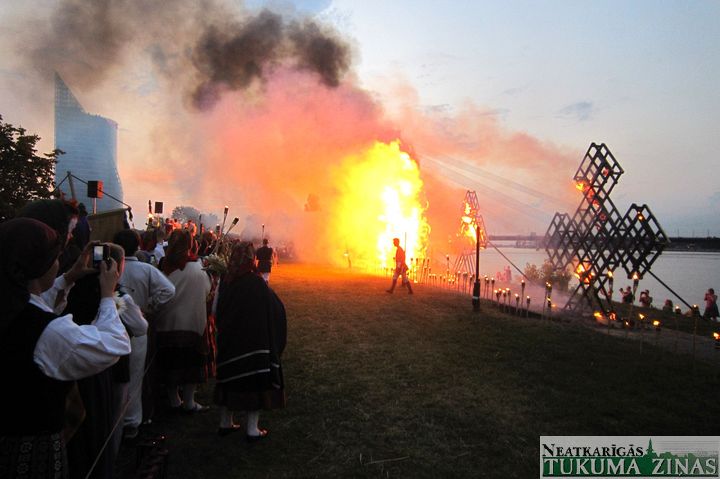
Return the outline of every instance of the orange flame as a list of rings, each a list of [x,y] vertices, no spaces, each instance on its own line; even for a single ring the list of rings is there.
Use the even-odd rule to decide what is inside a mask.
[[[574,275],[582,282],[589,284],[595,275],[591,270],[592,265],[588,263],[579,263],[575,269]]]
[[[377,142],[361,155],[347,158],[343,163],[343,168],[335,171],[340,187],[340,200],[336,203],[332,216],[336,247],[340,251],[334,257],[340,259],[345,251],[349,252],[355,264],[373,267],[379,265],[386,266],[392,263],[393,253],[392,238],[399,238],[400,244],[405,250],[407,264],[412,259],[425,258],[428,239],[429,227],[425,214],[426,204],[421,200],[423,185],[417,163],[405,152],[401,150],[399,140],[388,144]]]
[[[477,241],[476,226],[476,218],[470,215],[472,212],[472,207],[466,200],[464,203],[464,213],[461,219],[462,222],[460,236],[469,239],[474,243]],[[480,235],[481,244],[484,243],[485,237],[485,233],[481,228]]]

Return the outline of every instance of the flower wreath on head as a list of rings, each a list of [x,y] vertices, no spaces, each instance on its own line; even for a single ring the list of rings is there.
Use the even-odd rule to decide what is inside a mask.
[[[218,254],[213,253],[204,258],[204,270],[216,275],[221,275],[227,272],[227,260],[222,256]]]

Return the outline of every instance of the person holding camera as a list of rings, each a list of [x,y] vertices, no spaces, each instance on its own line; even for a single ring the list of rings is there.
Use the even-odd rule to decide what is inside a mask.
[[[108,477],[114,469],[114,463],[120,444],[122,428],[115,428],[119,413],[125,403],[129,384],[129,355],[123,355],[116,364],[97,373],[77,381],[78,391],[84,405],[86,417],[67,446],[68,459],[71,470],[71,478],[84,477],[92,470],[92,477]],[[101,306],[102,290],[100,272],[103,266],[111,262],[116,265],[118,277],[122,276],[125,262],[123,249],[116,244],[91,242],[94,274],[89,274],[77,281],[68,296],[64,314],[72,314],[74,322],[79,325],[90,324]],[[146,335],[147,324],[139,308],[130,296],[116,286],[112,296],[120,318],[131,340],[132,350],[132,338]],[[107,446],[105,445],[107,438],[111,438]]]
[[[129,337],[119,317],[113,296],[118,277],[116,262],[111,260],[100,265],[99,278],[101,294],[100,306],[93,322],[85,325],[75,324],[72,315],[58,316],[40,295],[53,286],[59,267],[58,260],[66,241],[45,224],[31,218],[16,218],[0,224],[0,289],[5,297],[0,315],[0,372],[4,383],[11,386],[0,395],[0,477],[13,477],[26,471],[28,477],[66,477],[68,469],[63,430],[65,425],[66,401],[75,381],[108,368],[130,352]],[[91,250],[85,249],[80,258],[88,264]]]

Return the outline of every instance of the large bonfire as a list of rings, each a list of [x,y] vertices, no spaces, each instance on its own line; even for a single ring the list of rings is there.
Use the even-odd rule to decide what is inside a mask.
[[[340,197],[332,211],[330,228],[337,246],[334,257],[335,261],[343,260],[343,256],[348,255],[363,266],[371,268],[388,266],[392,258],[388,257],[393,238],[399,238],[408,258],[425,258],[427,251],[428,237],[430,229],[425,215],[426,205],[418,163],[407,153],[401,150],[399,140],[388,144],[378,142],[361,154],[346,158],[334,174]]]

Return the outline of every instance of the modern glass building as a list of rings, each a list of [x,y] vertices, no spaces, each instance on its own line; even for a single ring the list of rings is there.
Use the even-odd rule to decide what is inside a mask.
[[[65,153],[59,156],[56,166],[56,184],[61,183],[61,189],[69,199],[71,195],[69,180],[65,180],[68,171],[84,181],[103,181],[103,198],[97,200],[97,212],[122,208],[123,194],[121,182],[117,170],[117,122],[100,116],[87,113],[58,74],[55,74],[55,147]],[[84,203],[88,211],[92,212],[93,199],[87,197],[87,185],[77,180],[73,180],[77,202]],[[118,202],[109,196],[117,198]]]

